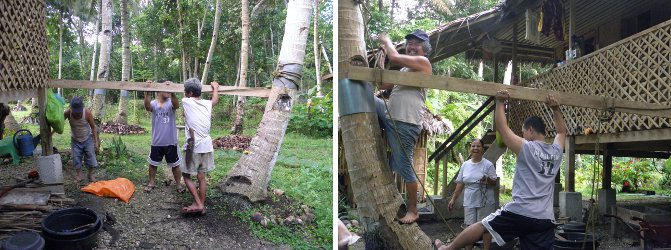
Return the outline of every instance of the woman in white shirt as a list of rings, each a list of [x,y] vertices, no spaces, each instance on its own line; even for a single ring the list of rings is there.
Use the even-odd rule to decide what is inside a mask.
[[[485,217],[496,210],[494,206],[494,194],[497,177],[495,167],[489,160],[483,158],[484,150],[482,140],[476,139],[471,142],[469,150],[471,158],[462,165],[455,181],[457,184],[455,191],[448,205],[450,211],[453,207],[456,199],[464,190],[464,224],[467,226],[482,220]],[[491,241],[491,235],[485,234],[483,237],[484,249],[489,249]],[[474,247],[471,245],[466,247],[469,250]]]

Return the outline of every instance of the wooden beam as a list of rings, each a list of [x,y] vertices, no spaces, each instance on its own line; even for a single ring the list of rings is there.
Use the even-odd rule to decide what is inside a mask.
[[[575,160],[576,162],[575,153],[576,153],[575,136],[568,136],[566,141],[565,152],[565,157],[566,161],[565,162],[566,166],[565,171],[565,192],[575,192]]]
[[[605,189],[611,189],[612,171],[613,161],[613,157],[612,153],[613,153],[612,145],[606,143],[605,148],[603,155],[603,171],[602,188]]]
[[[597,142],[604,143],[629,142],[641,141],[645,142],[650,141],[671,140],[671,128],[667,128],[663,129],[657,129],[637,131],[633,131],[614,133],[604,134],[596,135],[598,134],[584,135],[576,136],[576,144],[592,144]]]
[[[70,88],[93,89],[112,89],[123,90],[146,91],[159,91],[179,93],[183,92],[184,90],[183,84],[173,83],[169,84],[161,83],[133,82],[109,81],[97,81],[75,80],[59,80],[51,79],[47,85],[51,88]],[[261,97],[268,98],[271,89],[266,88],[237,87],[233,86],[219,86],[219,94],[224,95],[233,95],[257,97]],[[212,92],[212,89],[210,85],[202,85],[202,93]]]
[[[671,152],[666,152],[644,151],[630,151],[616,150],[612,150],[611,155],[614,157],[627,157],[644,158],[648,158],[667,159],[671,156]],[[594,155],[594,149],[590,150],[576,150],[576,154]],[[600,152],[601,155],[604,152]]]
[[[390,83],[400,85],[444,90],[477,94],[489,96],[495,96],[497,91],[504,89],[510,93],[511,98],[524,100],[544,102],[548,94],[554,94],[563,106],[564,105],[598,109],[612,109],[613,111],[631,113],[652,116],[671,118],[671,105],[664,105],[630,101],[600,96],[561,92],[552,90],[538,89],[520,86],[504,85],[496,83],[448,77],[444,76],[429,75],[413,72],[404,72],[353,66],[346,62],[339,63],[339,64],[339,79],[345,79],[346,78],[355,80],[368,81],[375,83]]]

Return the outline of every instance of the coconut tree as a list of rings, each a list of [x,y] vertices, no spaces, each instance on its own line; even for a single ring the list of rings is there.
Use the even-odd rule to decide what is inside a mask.
[[[112,15],[113,9],[112,0],[102,0],[101,11],[101,31],[99,35],[101,37],[100,52],[97,75],[97,81],[107,81],[110,69],[109,66],[111,49],[112,35]],[[97,119],[101,119],[104,115],[104,105],[106,90],[104,89],[95,89],[92,107],[93,116]]]
[[[371,88],[365,88],[364,82],[342,80],[344,84],[357,84],[364,93],[368,99],[350,102],[341,98],[339,103],[341,111],[339,121],[346,161],[351,180],[354,197],[361,220],[367,249],[430,249],[430,240],[420,229],[416,223],[410,224],[399,224],[396,218],[403,208],[403,201],[396,187],[391,171],[387,164],[385,152],[382,147],[382,140],[377,117],[374,109]],[[338,25],[339,33],[338,42],[339,54],[338,61],[343,62],[349,62],[358,66],[367,66],[363,22],[358,1],[350,0],[339,1],[338,12]],[[368,103],[371,108],[354,112],[342,112],[352,103]],[[361,95],[351,95],[344,98],[362,98]]]
[[[130,77],[130,69],[131,63],[129,31],[129,26],[128,22],[129,18],[128,4],[128,0],[121,0],[121,10],[122,52],[122,64],[121,81],[128,81]],[[128,118],[127,112],[128,106],[128,99],[129,99],[127,90],[120,90],[120,96],[117,115],[115,119],[115,123],[127,124]]]
[[[319,44],[318,27],[319,0],[314,0],[313,28],[313,53],[315,61],[315,65],[316,83],[317,88],[316,97],[322,97],[323,95],[321,90],[322,86],[320,68]]]
[[[242,5],[241,8],[241,41],[240,64],[240,75],[238,85],[240,87],[244,87],[246,86],[248,62],[249,34],[249,7],[248,0],[241,0]],[[236,117],[234,121],[233,127],[231,129],[231,134],[235,134],[237,135],[242,134],[243,130],[244,118],[244,110],[245,96],[239,96],[236,105]]]
[[[247,153],[242,156],[219,186],[222,191],[232,197],[242,198],[245,203],[261,201],[267,197],[267,189],[271,175],[291,114],[297,92],[297,84],[300,80],[304,61],[307,38],[309,31],[312,0],[290,0],[288,4],[284,36],[278,61],[277,73],[273,79],[271,92],[268,99],[262,119],[256,133],[251,142]]]
[[[220,23],[221,10],[222,4],[221,5],[221,0],[217,0],[216,3],[215,15],[215,19],[213,29],[213,33],[211,43],[203,70],[203,73],[201,79],[201,83],[205,83],[207,79],[208,73],[212,59],[217,40]]]

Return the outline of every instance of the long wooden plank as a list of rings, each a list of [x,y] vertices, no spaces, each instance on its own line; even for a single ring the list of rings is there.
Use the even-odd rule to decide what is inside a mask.
[[[427,75],[413,72],[404,72],[353,66],[346,62],[339,62],[339,76],[342,80],[346,78],[355,80],[390,83],[400,85],[444,90],[477,94],[489,96],[494,96],[498,90],[506,89],[510,94],[511,98],[523,100],[538,101],[545,101],[546,96],[549,94],[555,95],[562,105],[599,109],[612,109],[613,111],[638,114],[652,116],[671,118],[671,105],[664,105],[630,101],[606,97],[563,92],[509,85],[504,85],[496,83],[448,77],[444,76]]]
[[[598,142],[601,143],[634,142],[662,141],[665,140],[671,140],[671,128],[667,128],[663,129],[658,129],[635,131],[620,132],[616,133],[611,133],[596,135],[596,134],[576,136],[575,144],[589,144]]]
[[[60,80],[54,79],[49,81],[48,86],[51,88],[70,88],[93,89],[109,89],[143,91],[159,91],[179,93],[183,92],[184,89],[183,84],[173,83],[169,84],[161,83],[133,82],[109,81],[97,81],[75,80]],[[224,95],[233,95],[257,97],[261,97],[268,98],[271,89],[266,88],[237,87],[233,86],[219,86],[219,94]],[[203,85],[202,92],[212,92],[212,89],[210,85]]]

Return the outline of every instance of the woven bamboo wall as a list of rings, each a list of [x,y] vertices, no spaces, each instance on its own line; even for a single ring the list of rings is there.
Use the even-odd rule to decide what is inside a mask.
[[[529,80],[524,84],[530,87],[599,96],[603,96],[646,103],[671,105],[671,19],[633,36],[599,50],[582,58],[576,60],[563,67],[557,68]],[[671,119],[615,112],[610,119],[599,123],[598,117],[602,115],[602,111],[593,109],[562,106],[562,110],[564,114],[570,134],[577,135],[584,134],[583,128],[589,128],[598,133],[613,133],[627,131],[645,130],[671,127]],[[554,131],[551,112],[543,103],[526,101],[512,101],[510,111],[510,125],[515,132],[521,134],[521,127],[525,118],[532,115],[543,117],[549,131]],[[547,136],[553,136],[552,132]]]
[[[44,1],[38,0],[2,0],[2,4],[0,4],[0,91],[4,92],[23,89],[35,89],[41,87],[46,87],[49,76],[49,57],[47,45],[47,40],[45,24],[45,5]]]

